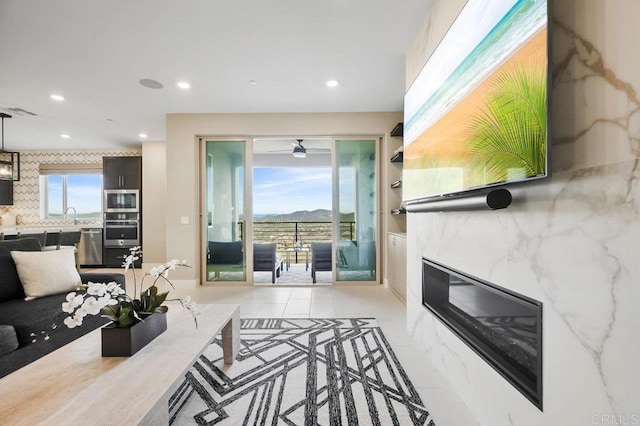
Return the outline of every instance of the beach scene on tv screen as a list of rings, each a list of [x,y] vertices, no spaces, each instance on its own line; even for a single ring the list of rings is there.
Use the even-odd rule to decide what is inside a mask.
[[[546,0],[469,0],[414,82],[405,97],[403,199],[410,200],[458,192],[506,182],[517,181],[547,175],[547,9]]]

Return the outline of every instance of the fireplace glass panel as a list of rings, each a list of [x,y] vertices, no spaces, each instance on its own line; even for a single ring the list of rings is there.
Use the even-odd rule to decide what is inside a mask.
[[[423,258],[423,305],[429,309],[476,352],[537,406],[541,409],[542,399],[542,335],[542,304],[536,301],[462,273],[429,260]]]

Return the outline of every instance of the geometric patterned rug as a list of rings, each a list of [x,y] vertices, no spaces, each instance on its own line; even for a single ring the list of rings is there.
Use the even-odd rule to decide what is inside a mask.
[[[334,319],[245,319],[241,320],[241,346],[239,354],[232,365],[223,364],[221,341],[217,338],[188,372],[169,402],[170,423],[174,425],[200,424],[205,425],[434,425],[431,417],[374,319],[366,318]]]

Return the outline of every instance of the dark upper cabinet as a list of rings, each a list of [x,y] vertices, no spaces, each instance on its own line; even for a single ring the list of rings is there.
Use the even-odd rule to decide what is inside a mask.
[[[103,157],[103,183],[104,189],[141,189],[142,183],[142,158],[139,156],[125,156],[121,157]]]
[[[0,205],[13,205],[13,180],[0,180]]]

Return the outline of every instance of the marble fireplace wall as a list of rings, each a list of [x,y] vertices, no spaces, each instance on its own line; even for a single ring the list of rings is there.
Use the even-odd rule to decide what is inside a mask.
[[[514,191],[515,203],[503,211],[424,213],[407,215],[408,252],[407,329],[427,351],[429,362],[447,378],[452,386],[482,425],[576,425],[601,424],[613,414],[620,425],[640,419],[640,338],[640,315],[637,307],[640,302],[640,127],[640,60],[636,17],[640,16],[640,2],[633,0],[555,0],[553,7],[553,20],[550,24],[552,51],[552,111],[550,121],[553,177]],[[543,302],[543,396],[544,412],[534,406],[421,305],[421,260],[424,256]],[[453,19],[452,7],[462,8],[464,1],[437,0],[407,57],[408,85],[446,30],[441,18]]]

